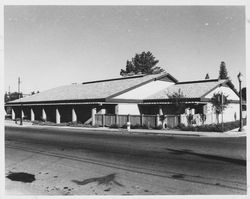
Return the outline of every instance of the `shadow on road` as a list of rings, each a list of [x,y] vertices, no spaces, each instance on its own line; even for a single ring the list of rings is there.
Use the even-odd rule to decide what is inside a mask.
[[[218,156],[214,155],[202,154],[194,152],[191,150],[181,149],[183,150],[179,150],[168,148],[164,148],[172,154],[179,155],[192,155],[200,157],[209,159],[222,161],[231,163],[243,166],[246,166],[246,161],[244,160],[230,158]]]
[[[97,182],[99,186],[100,185],[103,184],[107,186],[108,185],[113,182],[114,183],[118,185],[119,186],[124,186],[115,180],[116,174],[114,173],[112,174],[110,174],[106,176],[95,178],[90,178],[82,181],[74,180],[71,181],[79,185],[85,185],[93,182]]]
[[[35,175],[27,173],[21,172],[10,172],[6,177],[13,181],[18,181],[26,183],[30,183],[34,181],[35,181]]]

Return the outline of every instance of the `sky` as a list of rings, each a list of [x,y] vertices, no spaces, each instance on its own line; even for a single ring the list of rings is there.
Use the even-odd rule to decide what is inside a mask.
[[[21,80],[21,91],[26,94],[36,91],[42,91],[63,85],[88,81],[120,77],[120,70],[125,68],[127,60],[144,51],[151,51],[158,61],[158,65],[180,81],[199,80],[204,79],[208,72],[211,79],[218,78],[220,62],[225,61],[229,76],[238,89],[237,73],[241,72],[246,79],[245,24],[245,8],[241,6],[43,6],[26,6],[4,6],[4,65],[5,91],[17,92],[19,76]],[[243,87],[246,82],[244,78]]]

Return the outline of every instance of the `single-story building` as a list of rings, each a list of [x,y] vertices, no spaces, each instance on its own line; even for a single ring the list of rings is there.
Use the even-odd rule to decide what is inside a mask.
[[[26,97],[6,103],[5,108],[12,107],[12,119],[24,117],[30,120],[44,120],[58,123],[65,122],[78,122],[95,125],[94,114],[106,114],[127,115],[125,114],[138,115],[144,114],[153,115],[157,114],[162,115],[169,115],[176,114],[176,105],[173,100],[168,96],[179,91],[183,96],[181,100],[186,107],[179,113],[181,114],[185,112],[187,108],[193,109],[196,113],[200,113],[208,115],[214,113],[212,105],[210,101],[214,93],[222,92],[230,99],[230,104],[224,113],[224,117],[223,121],[233,121],[239,118],[239,96],[237,91],[230,80],[220,80],[216,79],[184,82],[180,82],[168,73],[160,73],[162,74],[144,75],[140,75],[110,79],[94,81],[68,85],[55,88]]]

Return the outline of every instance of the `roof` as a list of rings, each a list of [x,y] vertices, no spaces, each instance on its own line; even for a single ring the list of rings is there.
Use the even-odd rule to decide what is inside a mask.
[[[141,75],[111,79],[102,80],[90,82],[85,82],[81,84],[73,84],[59,87],[55,88],[27,97],[21,99],[21,103],[39,103],[44,102],[67,101],[82,101],[80,100],[89,101],[97,100],[101,101],[105,101],[105,99],[118,93],[122,93],[149,82],[160,78],[169,77],[172,81],[177,82],[177,80],[173,78],[170,74],[166,73],[159,73],[161,74],[147,75]],[[6,103],[9,104],[20,103],[20,99]]]
[[[163,99],[168,100],[169,98],[168,96],[174,93],[176,93],[180,92],[183,96],[184,99],[199,99],[203,97],[212,90],[219,86],[219,85],[226,84],[231,81],[230,80],[224,79],[223,80],[217,79],[211,79],[207,80],[192,81],[184,82],[179,82],[164,89],[148,97],[145,101],[150,101],[161,100]],[[231,84],[228,85],[235,91]]]

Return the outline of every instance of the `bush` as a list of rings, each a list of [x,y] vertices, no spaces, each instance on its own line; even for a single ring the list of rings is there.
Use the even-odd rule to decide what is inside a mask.
[[[109,128],[113,128],[116,129],[120,127],[116,124],[112,124]]]
[[[184,128],[185,128],[185,125],[183,123],[179,123],[177,127],[177,128],[181,128],[179,129]]]
[[[158,126],[157,126],[153,128],[159,130],[163,129],[163,127],[161,124]]]
[[[236,122],[229,122],[223,123],[223,127],[221,123],[219,124],[213,124],[197,126],[186,126],[182,124],[179,125],[179,128],[184,131],[192,131],[209,132],[223,132],[231,130],[237,128],[239,128],[240,125],[239,121],[234,121]],[[243,125],[245,123],[243,119]]]
[[[145,124],[141,126],[140,124],[134,124],[136,125],[131,125],[130,128],[133,129],[151,129],[153,128]],[[122,128],[126,129],[127,128],[127,124],[125,124],[120,128]]]

